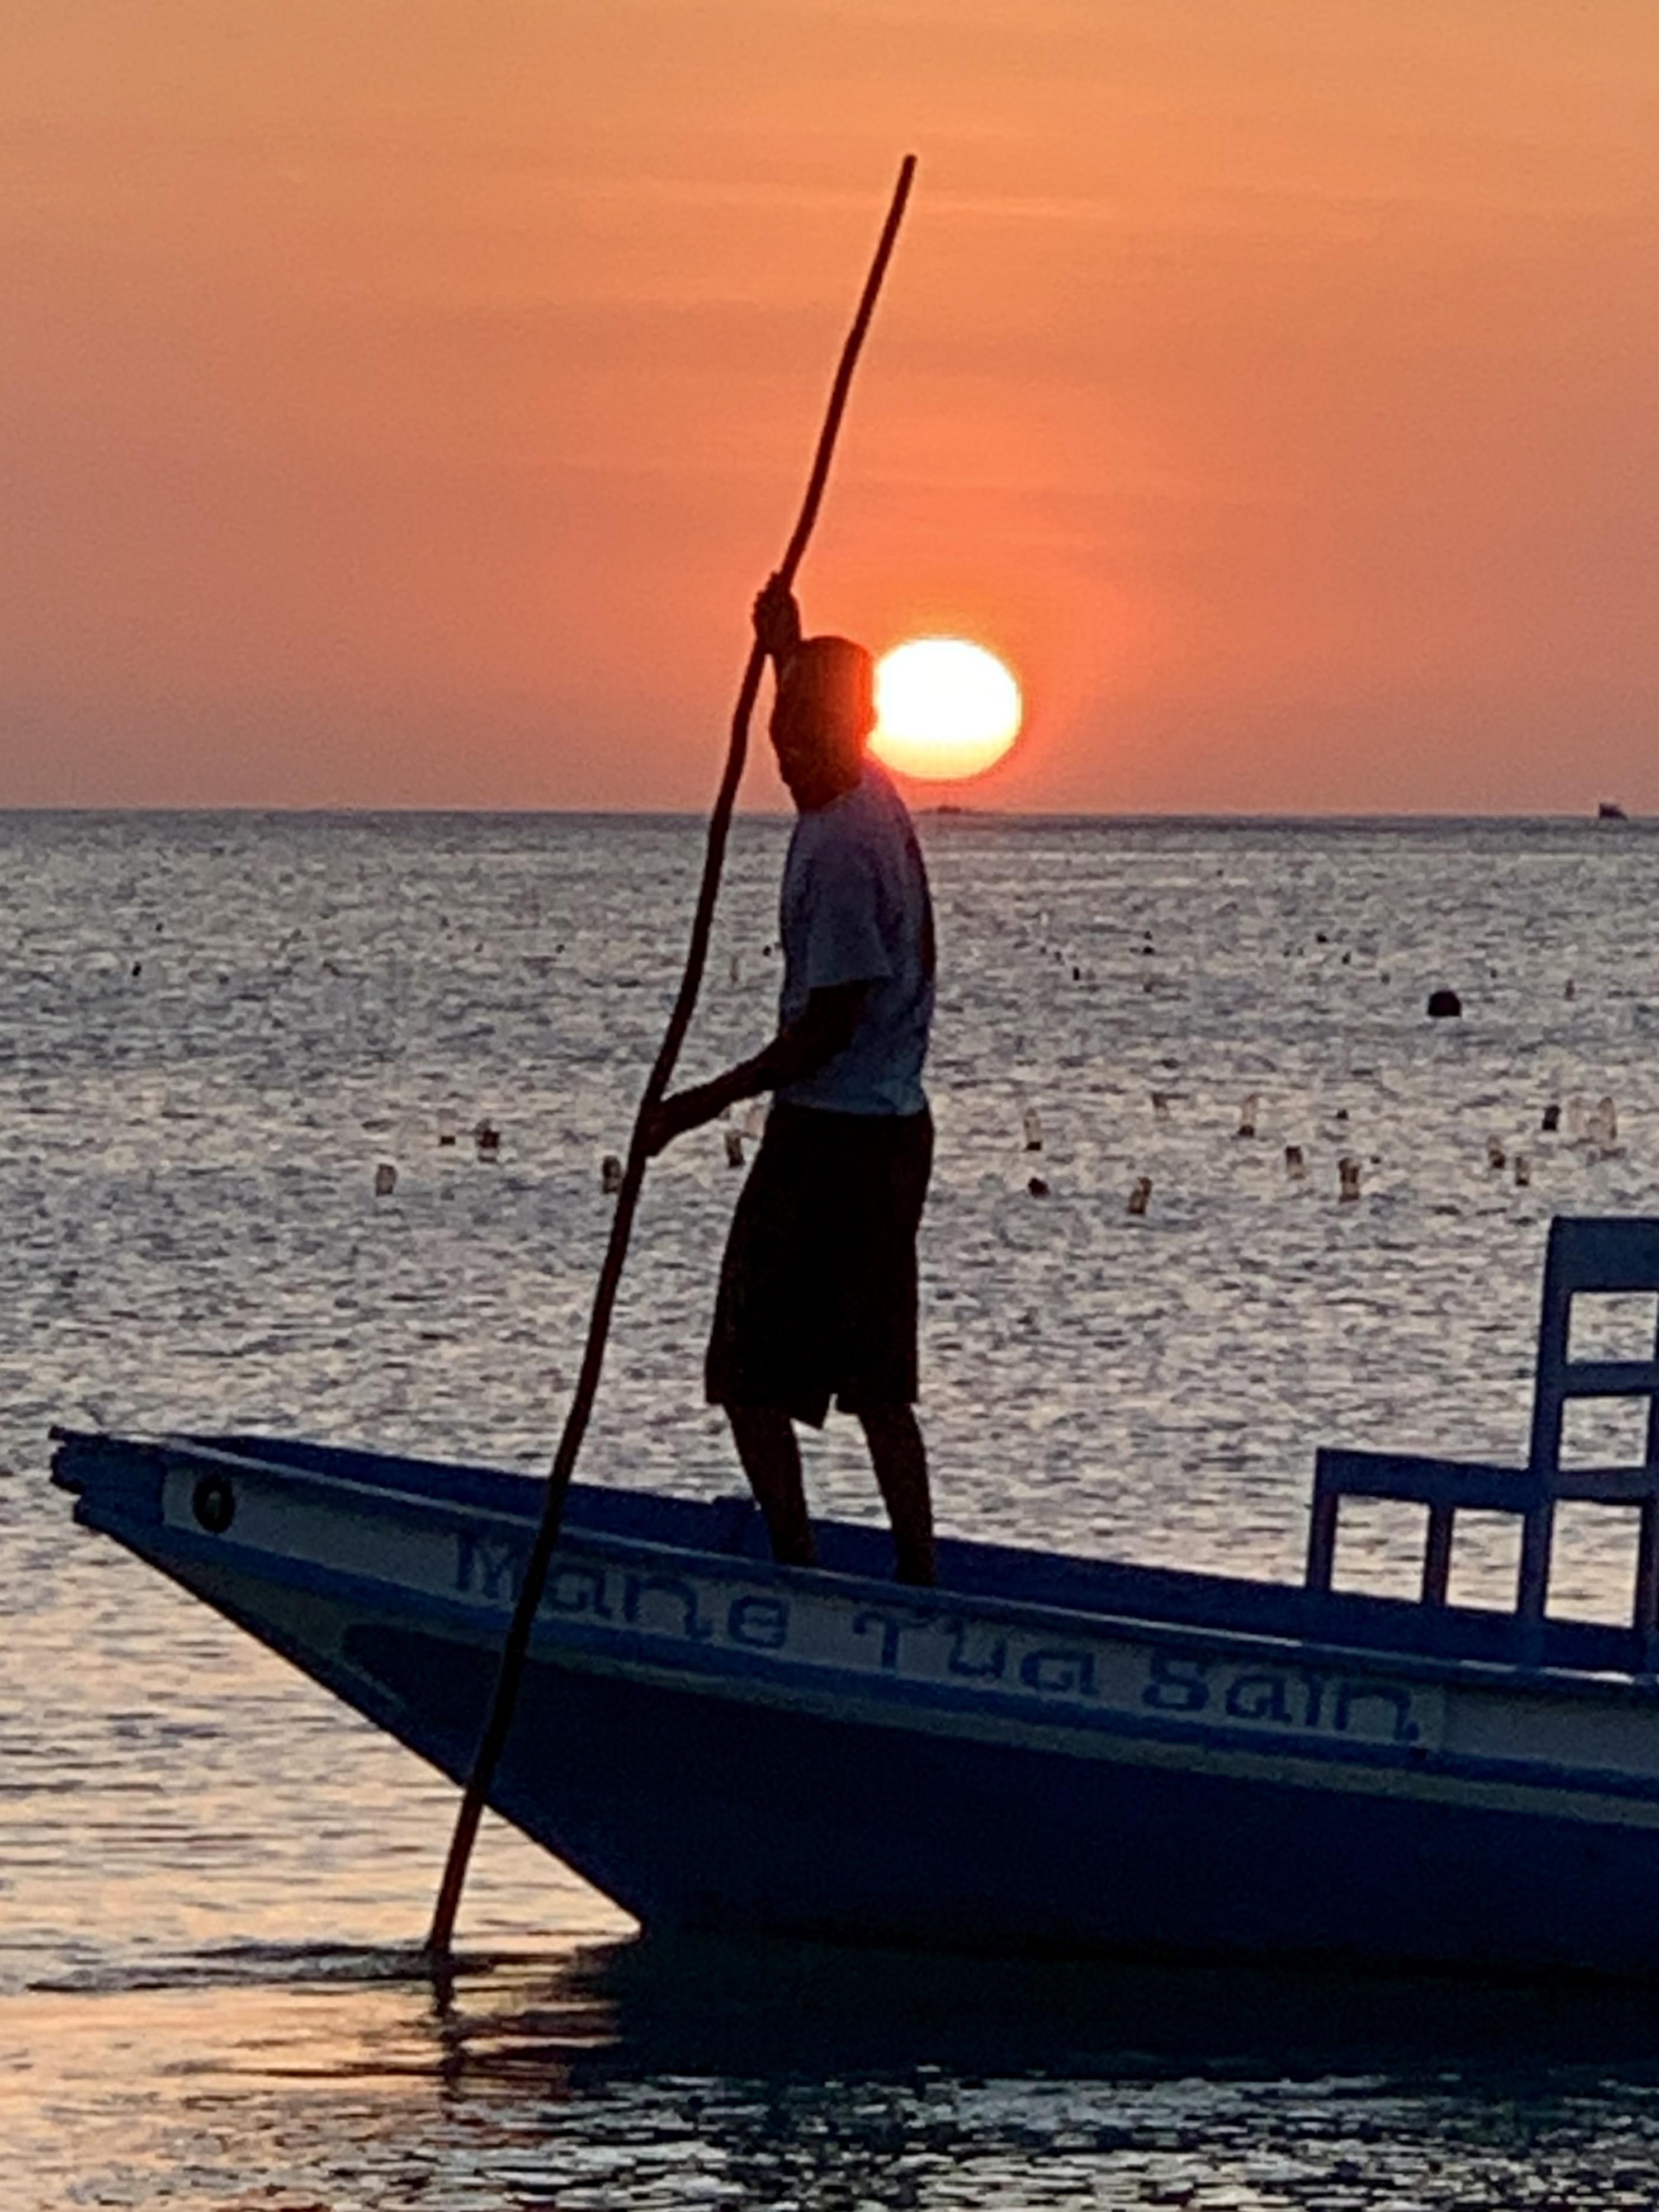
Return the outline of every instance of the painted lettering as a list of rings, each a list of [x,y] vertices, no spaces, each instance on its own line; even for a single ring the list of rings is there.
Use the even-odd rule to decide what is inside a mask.
[[[614,1616],[606,1595],[606,1577],[603,1570],[586,1565],[566,1565],[552,1570],[544,1602],[552,1610],[609,1620]]]
[[[726,1632],[730,1641],[751,1648],[773,1650],[782,1649],[788,1639],[789,1607],[782,1599],[745,1595],[733,1600],[727,1613]]]
[[[714,1627],[701,1616],[696,1586],[684,1578],[669,1575],[630,1573],[625,1577],[623,1591],[623,1618],[628,1623],[678,1633],[694,1642],[708,1642],[714,1634]],[[648,1600],[658,1601],[652,1608],[656,1620],[645,1619]]]
[[[1005,1637],[988,1638],[988,1632],[976,1631],[973,1624],[957,1620],[946,1625],[952,1642],[947,1668],[951,1674],[975,1680],[1000,1680],[1006,1672],[1008,1644]],[[975,1632],[988,1638],[976,1656],[969,1647]]]
[[[1306,1708],[1304,1716],[1304,1726],[1316,1729],[1322,1724],[1324,1695],[1328,1683],[1324,1676],[1305,1670],[1299,1670],[1299,1679],[1307,1693]]]
[[[1289,1685],[1285,1677],[1275,1674],[1260,1673],[1237,1675],[1229,1686],[1224,1706],[1229,1717],[1254,1721],[1268,1721],[1285,1725],[1294,1724],[1288,1698]]]
[[[476,1583],[479,1593],[486,1601],[508,1599],[516,1596],[522,1570],[522,1558],[517,1547],[508,1540],[492,1540],[465,1530],[457,1534],[456,1589],[464,1594],[471,1593]]]
[[[1389,1717],[1386,1727],[1391,1741],[1407,1744],[1416,1741],[1420,1732],[1413,1717],[1411,1694],[1402,1687],[1364,1682],[1343,1682],[1338,1686],[1332,1726],[1339,1732],[1382,1733],[1382,1729],[1354,1728],[1353,1716],[1357,1709],[1369,1705],[1386,1706]]]
[[[1151,1656],[1149,1680],[1143,1692],[1143,1704],[1156,1710],[1191,1712],[1204,1711],[1209,1701],[1206,1663],[1169,1652],[1155,1650]]]
[[[908,1632],[930,1625],[931,1615],[890,1612],[884,1609],[868,1608],[855,1615],[853,1623],[854,1634],[861,1637],[878,1632],[882,1636],[878,1663],[884,1671],[897,1670],[901,1638]]]
[[[1093,1655],[1087,1650],[1071,1648],[1053,1648],[1032,1650],[1025,1655],[1020,1664],[1020,1678],[1026,1686],[1041,1692],[1075,1696],[1096,1695],[1096,1670]]]

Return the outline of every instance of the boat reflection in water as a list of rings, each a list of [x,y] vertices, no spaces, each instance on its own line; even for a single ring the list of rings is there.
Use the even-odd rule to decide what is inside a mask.
[[[435,1985],[431,2030],[456,2077],[519,2076],[544,2066],[577,2083],[668,2075],[818,2079],[900,2073],[922,2061],[958,2078],[1046,2075],[1077,2080],[1180,2080],[1194,2075],[1315,2079],[1365,2076],[1401,2082],[1453,2070],[1467,2081],[1577,2066],[1607,2069],[1625,2083],[1659,2081],[1659,2027],[1649,1993],[1636,1985],[1348,1970],[1104,1960],[975,1958],[784,1942],[645,1937],[582,1949],[556,1970],[512,1969],[505,1978]]]

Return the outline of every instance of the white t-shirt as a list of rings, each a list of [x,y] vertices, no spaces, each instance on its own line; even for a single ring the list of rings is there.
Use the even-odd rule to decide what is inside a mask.
[[[781,1102],[866,1116],[911,1115],[927,1105],[921,1080],[934,1000],[934,940],[933,915],[925,868],[908,810],[883,769],[867,761],[860,785],[827,805],[799,815],[791,840],[781,890],[781,934],[785,965],[779,1016],[785,1024],[802,1013],[812,990],[857,982],[871,985],[849,1046],[815,1075],[778,1090]]]

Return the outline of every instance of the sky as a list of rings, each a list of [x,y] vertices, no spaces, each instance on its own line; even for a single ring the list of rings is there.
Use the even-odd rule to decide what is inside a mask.
[[[800,587],[808,623],[884,647],[920,631],[969,635],[1011,661],[1029,702],[1022,743],[960,799],[991,807],[1121,812],[1588,812],[1601,798],[1659,812],[1659,8],[1644,0],[7,0],[0,51],[0,805],[702,808],[712,794],[747,640],[747,608],[792,526],[830,374],[902,152],[920,155],[919,179]],[[784,805],[762,739],[744,803]]]

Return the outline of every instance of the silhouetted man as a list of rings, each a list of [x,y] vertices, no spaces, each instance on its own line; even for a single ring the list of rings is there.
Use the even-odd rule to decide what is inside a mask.
[[[795,601],[774,579],[755,604],[756,631],[775,665],[776,686],[769,735],[798,814],[781,882],[781,931],[784,963],[778,1034],[763,1051],[715,1079],[665,1099],[650,1134],[653,1152],[756,1093],[775,1093],[762,1145],[734,1212],[705,1367],[708,1401],[724,1406],[778,1560],[810,1566],[815,1556],[793,1421],[821,1427],[831,1401],[860,1419],[893,1530],[899,1579],[928,1584],[934,1573],[926,1449],[912,1409],[917,1389],[917,1231],[931,1167],[933,1127],[921,1080],[934,1000],[934,931],[926,872],[906,806],[866,746],[875,723],[872,663],[863,647],[837,636],[802,639]]]

